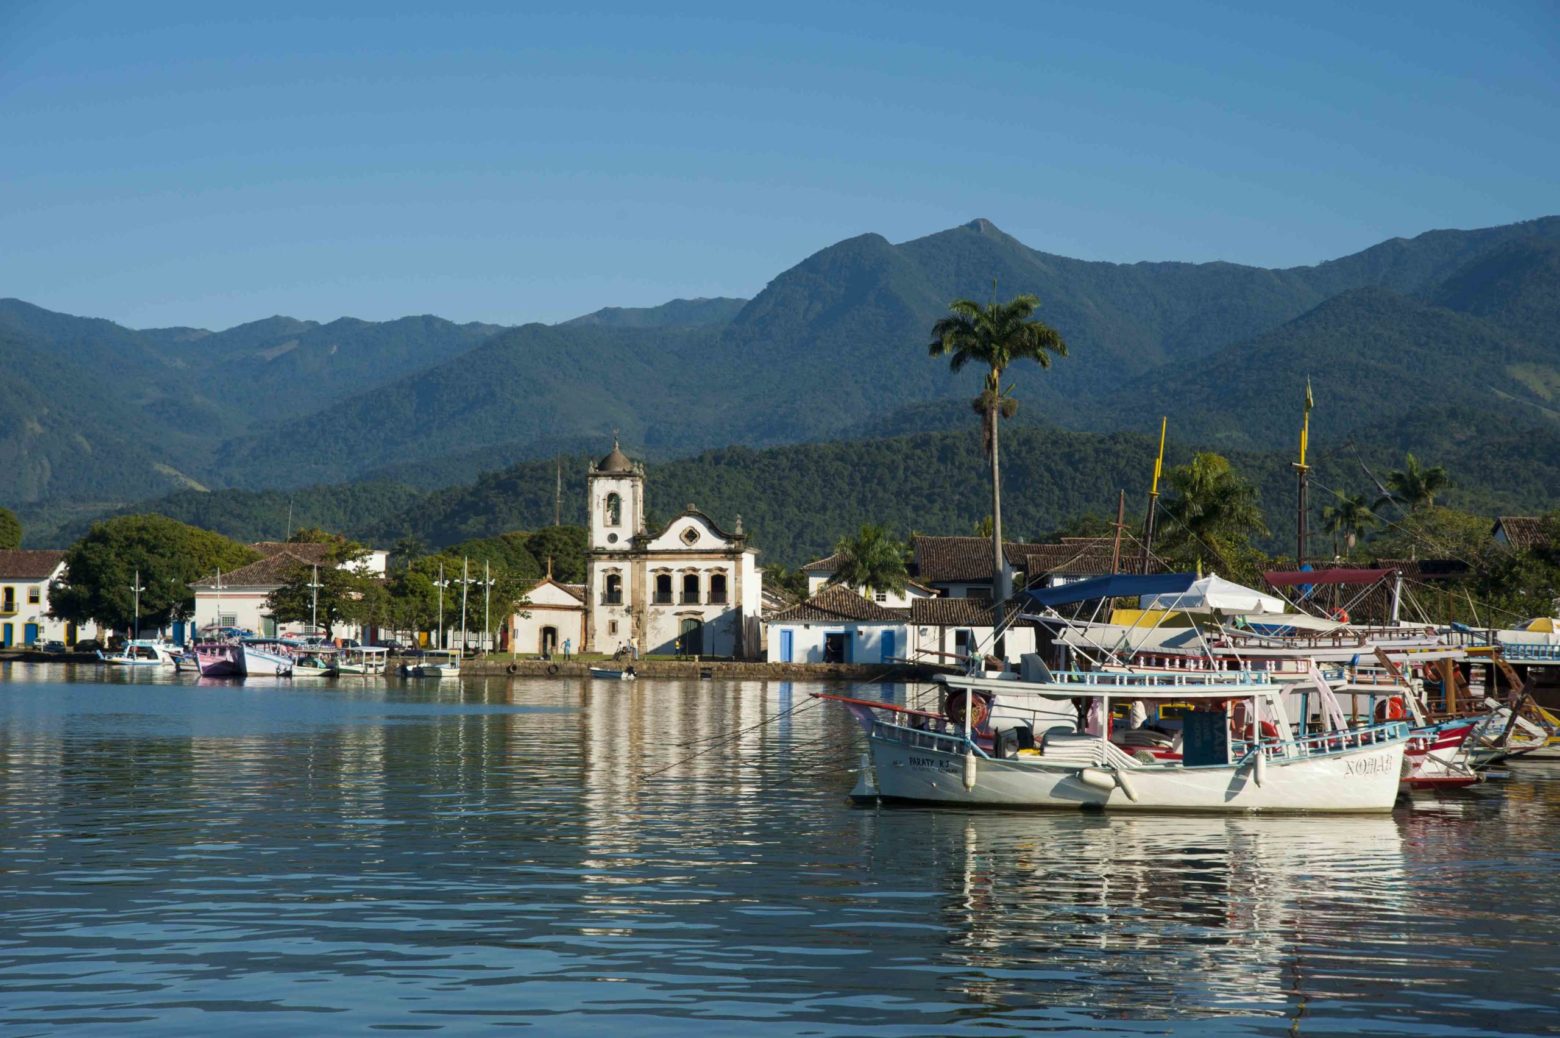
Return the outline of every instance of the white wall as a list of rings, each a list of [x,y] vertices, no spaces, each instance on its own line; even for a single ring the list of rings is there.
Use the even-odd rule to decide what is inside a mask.
[[[853,622],[846,623],[821,623],[780,622],[768,624],[766,659],[770,662],[823,663],[826,635],[842,633],[848,635],[850,648],[844,662],[869,664],[885,662],[885,634],[891,635],[893,643],[888,654],[894,658],[906,658],[909,629],[901,624]],[[792,652],[789,661],[784,659],[783,648],[787,631],[792,639]]]

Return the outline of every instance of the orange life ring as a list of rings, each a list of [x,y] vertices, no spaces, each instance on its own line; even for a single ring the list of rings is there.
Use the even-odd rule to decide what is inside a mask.
[[[1331,618],[1336,621],[1345,624],[1350,623],[1350,616],[1346,609],[1339,607],[1332,610],[1331,614]]]
[[[1402,697],[1393,695],[1377,704],[1374,711],[1375,722],[1382,723],[1388,721],[1403,720],[1406,716],[1406,712]]]
[[[972,701],[971,731],[983,731],[990,717],[991,704],[989,695],[981,692],[968,692],[961,690],[950,690],[946,694],[944,714],[952,724],[958,727],[963,727],[966,698]]]
[[[1263,720],[1260,725],[1261,739],[1266,740],[1275,740],[1279,738],[1279,730],[1273,722]],[[1248,742],[1255,742],[1258,729],[1248,722],[1241,731],[1241,740]]]

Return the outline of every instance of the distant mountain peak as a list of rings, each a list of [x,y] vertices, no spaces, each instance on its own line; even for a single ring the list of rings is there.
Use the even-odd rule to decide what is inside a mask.
[[[962,226],[979,234],[1003,237],[1010,237],[1000,230],[996,225],[986,218],[977,218]]]

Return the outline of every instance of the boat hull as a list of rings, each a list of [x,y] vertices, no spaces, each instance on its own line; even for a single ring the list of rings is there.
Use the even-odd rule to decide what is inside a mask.
[[[241,662],[243,674],[247,676],[289,676],[293,673],[294,661],[291,656],[273,652],[250,645],[240,645],[238,657]]]
[[[1186,812],[1287,812],[1384,813],[1392,811],[1402,774],[1404,742],[1378,743],[1355,750],[1295,760],[1268,759],[1260,782],[1254,764],[1201,767],[1149,766],[1124,770],[1127,787],[1100,788],[1100,777],[1118,775],[1115,769],[1068,762],[1045,763],[1043,757],[1011,759],[975,758],[973,785],[966,787],[966,756],[935,746],[915,745],[913,740],[874,734],[869,740],[878,793],[885,799],[971,806],[1048,809],[1105,808],[1115,810]]]

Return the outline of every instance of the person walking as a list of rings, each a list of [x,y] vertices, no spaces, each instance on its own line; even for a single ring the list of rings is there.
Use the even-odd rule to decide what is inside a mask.
[[[566,638],[563,644],[563,657],[565,661],[570,659],[572,647],[572,639]]]

